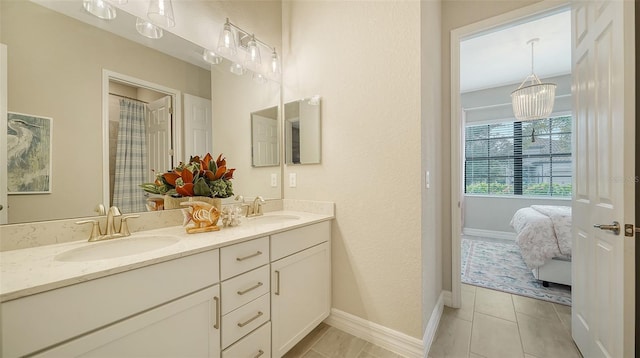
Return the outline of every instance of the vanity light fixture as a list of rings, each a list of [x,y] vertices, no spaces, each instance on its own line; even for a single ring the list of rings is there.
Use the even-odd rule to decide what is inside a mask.
[[[516,90],[511,93],[512,103],[514,115],[518,121],[524,121],[541,119],[546,118],[552,113],[555,97],[556,84],[550,83],[542,83],[538,77],[534,74],[534,45],[539,39],[535,38],[528,41],[527,44],[531,44],[531,73]]]
[[[231,24],[228,18],[227,18],[220,36],[217,49],[219,53],[227,55],[235,55],[237,51],[235,37],[231,28]]]
[[[136,29],[141,35],[151,39],[160,39],[163,35],[163,29],[155,25],[150,22],[140,18],[136,18]]]
[[[207,62],[211,64],[216,65],[220,64],[223,60],[223,58],[215,53],[216,52],[207,49],[203,49],[203,59]]]
[[[107,20],[111,20],[116,18],[117,14],[116,9],[113,5],[104,0],[83,0],[83,6],[86,11],[95,16],[101,19]]]
[[[152,22],[156,25],[166,28],[175,27],[175,20],[171,0],[150,0],[149,6],[148,10],[147,15]]]
[[[256,82],[265,83],[269,79],[274,79],[278,81],[281,69],[278,56],[274,47],[258,39],[255,35],[244,30],[232,23],[227,17],[220,34],[217,51],[218,55],[226,57],[233,61],[231,72],[239,75],[244,74],[247,69],[257,74],[252,77]],[[270,62],[265,66],[262,62],[262,52],[264,49],[271,52]],[[238,49],[244,52],[243,54],[238,54]]]

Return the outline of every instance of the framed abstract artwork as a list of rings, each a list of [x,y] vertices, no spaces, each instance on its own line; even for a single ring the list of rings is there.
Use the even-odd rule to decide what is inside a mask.
[[[44,194],[52,192],[51,174],[52,162],[52,118],[12,112],[7,112],[7,172],[8,194]]]

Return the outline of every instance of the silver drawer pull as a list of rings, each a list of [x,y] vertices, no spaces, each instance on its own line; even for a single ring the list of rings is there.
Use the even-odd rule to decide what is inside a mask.
[[[257,284],[244,290],[238,291],[237,292],[238,295],[243,295],[249,292],[262,286],[263,286],[263,284],[262,282],[258,282]]]
[[[235,259],[238,261],[243,261],[247,259],[261,255],[262,253],[261,251],[257,251],[256,253],[243,257],[239,257]]]
[[[243,327],[255,320],[262,316],[263,314],[260,310],[255,316],[246,321],[242,323],[240,323],[236,324],[240,327]]]
[[[214,299],[216,313],[214,326],[212,326],[216,329],[218,329],[220,325],[220,301],[218,297],[213,297],[213,301]]]
[[[256,355],[255,354],[254,358],[258,358],[262,356],[264,353],[264,351],[260,349]]]

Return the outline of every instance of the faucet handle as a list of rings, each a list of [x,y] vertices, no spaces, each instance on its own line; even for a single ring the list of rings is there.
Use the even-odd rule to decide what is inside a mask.
[[[131,218],[137,218],[141,216],[139,215],[128,215],[121,218],[119,233],[123,236],[130,236],[131,234],[128,227],[128,222],[127,220]]]
[[[102,234],[98,220],[91,219],[89,220],[84,220],[75,222],[75,224],[82,224],[91,223],[92,225],[92,230],[88,241],[93,241],[100,237]]]

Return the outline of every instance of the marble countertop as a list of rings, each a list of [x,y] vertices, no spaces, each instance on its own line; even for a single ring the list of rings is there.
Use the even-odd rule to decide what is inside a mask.
[[[219,231],[196,234],[187,234],[182,226],[177,226],[134,233],[129,237],[90,243],[85,240],[3,252],[0,252],[0,303],[26,296],[102,277],[190,255],[304,226],[332,219],[332,215],[319,214],[297,211],[276,211],[265,214],[265,216],[284,215],[292,215],[300,218],[296,220],[270,221],[249,224],[244,220],[252,220],[243,218],[243,222],[240,226],[223,228]],[[64,262],[56,260],[56,256],[67,251],[91,245],[99,245],[118,240],[133,240],[137,237],[151,235],[174,236],[180,240],[168,246],[134,255],[123,256],[115,258],[76,262]]]

